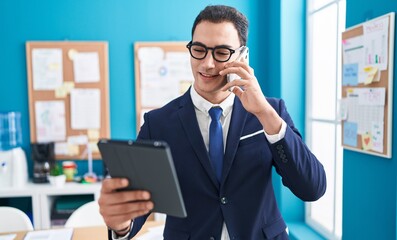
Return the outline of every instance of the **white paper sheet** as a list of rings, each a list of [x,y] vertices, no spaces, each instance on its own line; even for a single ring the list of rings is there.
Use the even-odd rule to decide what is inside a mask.
[[[78,89],[76,88],[71,91],[70,97],[71,101],[71,125],[72,129],[100,129],[100,89]]]
[[[88,82],[99,82],[100,78],[99,56],[97,52],[83,52],[81,53],[76,53],[73,58],[74,74],[75,82],[79,83]]]
[[[164,58],[160,58],[161,54],[157,51],[147,49],[141,53],[140,61],[141,85],[141,101],[142,107],[150,108],[162,106],[177,97],[184,93],[193,81],[193,77],[190,65],[190,56],[188,53],[170,52],[165,54]],[[148,51],[154,57],[149,59]],[[152,59],[156,59],[156,62]]]
[[[56,141],[54,150],[56,155],[69,155],[68,144],[67,142],[57,142]]]
[[[384,127],[384,123],[382,122],[372,122],[371,133],[372,137],[372,141],[373,145],[372,146],[372,150],[383,153],[383,146],[384,130],[383,132]]]
[[[41,143],[43,142],[60,141],[64,141],[66,136],[65,106],[63,101],[35,101],[35,112],[36,130],[36,134],[37,142]]]
[[[374,106],[384,106],[385,104],[385,88],[358,88],[354,90],[357,95],[358,93],[359,99],[359,104],[361,105]]]
[[[365,80],[365,75],[366,77],[364,70],[365,65],[363,41],[363,36],[358,36],[356,37],[347,39],[342,41],[343,53],[343,64],[358,64],[358,83],[363,83]]]
[[[377,67],[381,70],[386,70],[388,62],[388,30],[389,26],[388,17],[384,17],[376,21],[367,22],[363,24],[364,35],[365,64]]]
[[[364,97],[359,95],[363,92],[361,91],[355,91],[358,89],[350,89],[351,93],[350,91],[347,95],[348,103],[348,116],[347,120],[350,122],[354,122],[357,123],[358,127],[357,133],[362,134],[371,131],[373,122],[384,122],[384,106],[380,105],[364,105],[360,104],[360,98]]]
[[[5,235],[0,235],[0,240],[11,240],[16,239],[14,238],[18,235],[14,234],[9,234]]]
[[[56,229],[48,230],[36,231],[28,232],[25,237],[24,240],[72,240],[73,230],[72,228],[67,228],[69,229]]]
[[[137,240],[154,240],[163,239],[164,224],[160,226],[148,228],[148,232],[138,237],[137,236]]]
[[[69,136],[67,139],[68,144],[79,145],[86,145],[88,142],[88,136],[86,135],[77,135],[75,136]]]
[[[33,90],[54,90],[62,86],[63,80],[63,68],[62,53],[62,49],[32,49],[32,63],[33,85]]]

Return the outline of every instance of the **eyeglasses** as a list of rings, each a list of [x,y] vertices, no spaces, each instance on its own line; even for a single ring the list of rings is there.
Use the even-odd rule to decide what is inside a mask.
[[[207,56],[208,50],[212,50],[212,56],[216,62],[227,62],[235,52],[242,48],[243,46],[240,47],[236,49],[231,49],[227,47],[223,46],[208,47],[201,43],[193,43],[191,40],[186,46],[189,50],[191,56],[196,59],[201,60],[205,58]]]

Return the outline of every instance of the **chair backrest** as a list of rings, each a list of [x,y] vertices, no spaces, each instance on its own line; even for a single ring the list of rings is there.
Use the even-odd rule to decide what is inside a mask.
[[[102,217],[99,212],[99,206],[97,201],[93,201],[83,205],[74,211],[70,217],[68,219],[65,224],[65,227],[79,227],[98,226],[102,226],[106,225]]]
[[[6,232],[27,231],[32,231],[33,227],[32,223],[29,218],[25,213],[20,210],[16,208],[3,206],[0,206],[0,232]]]

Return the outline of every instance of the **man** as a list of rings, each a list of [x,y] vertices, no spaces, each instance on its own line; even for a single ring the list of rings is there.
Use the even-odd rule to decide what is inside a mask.
[[[246,62],[234,61],[247,41],[248,22],[244,15],[233,8],[226,6],[207,6],[197,17],[193,25],[192,40],[187,46],[191,55],[191,66],[195,81],[192,87],[183,95],[159,109],[147,113],[138,138],[164,140],[170,145],[188,217],[184,218],[168,216],[164,231],[164,239],[180,240],[185,239],[239,239],[243,240],[274,239],[288,239],[285,223],[277,207],[271,180],[272,169],[273,165],[282,178],[283,184],[302,200],[311,201],[319,199],[326,191],[326,179],[323,167],[303,142],[288,113],[282,100],[264,97],[253,71]],[[148,192],[144,191],[117,192],[116,190],[127,186],[127,179],[106,179],[103,183],[102,191],[99,201],[101,212],[107,225],[111,230],[113,238],[131,238],[140,230],[153,206]],[[227,83],[226,76],[232,73],[236,74],[241,78]],[[211,118],[216,110],[221,120]]]

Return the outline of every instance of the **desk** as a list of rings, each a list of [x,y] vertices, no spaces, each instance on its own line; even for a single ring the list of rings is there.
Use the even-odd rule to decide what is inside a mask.
[[[107,228],[104,226],[97,226],[93,227],[90,227],[74,228],[72,240],[89,240],[93,239],[98,240],[107,240]],[[132,239],[135,239],[145,233],[146,233],[148,228],[162,225],[165,222],[151,221],[147,221],[139,233]],[[24,232],[13,232],[17,234],[15,240],[23,240],[26,233],[26,231],[22,231]],[[9,233],[0,233],[0,235],[11,234]]]

